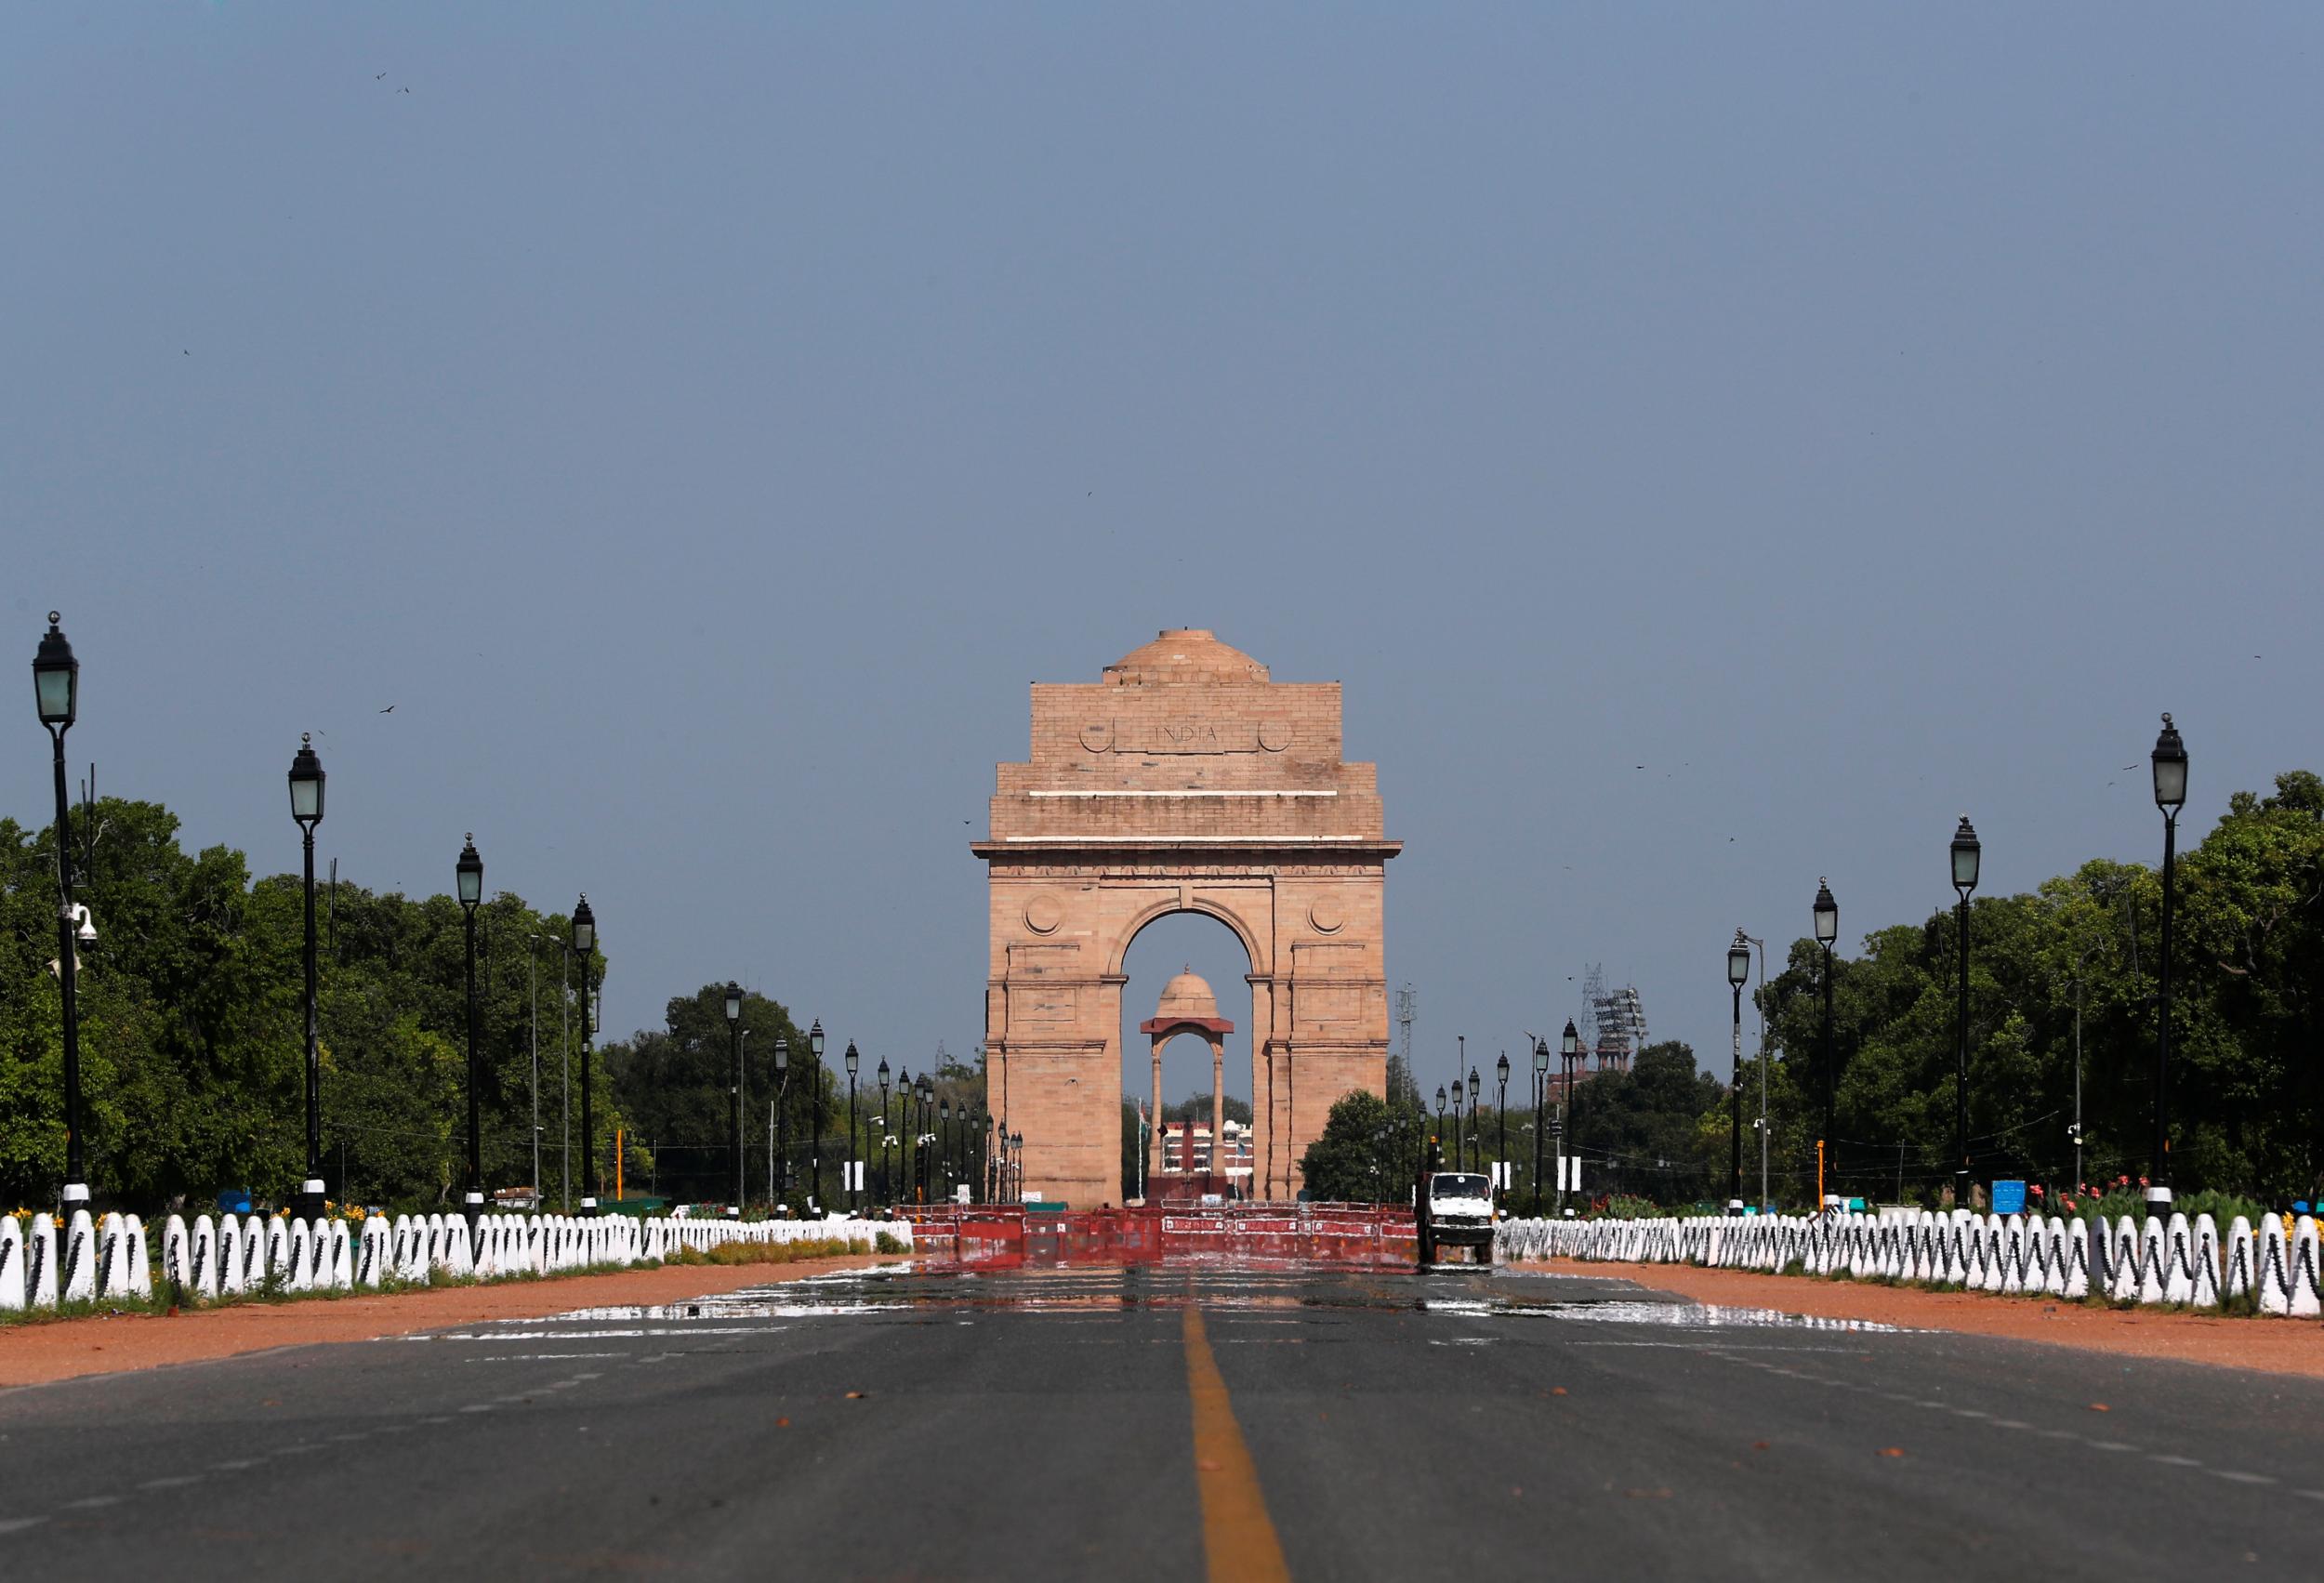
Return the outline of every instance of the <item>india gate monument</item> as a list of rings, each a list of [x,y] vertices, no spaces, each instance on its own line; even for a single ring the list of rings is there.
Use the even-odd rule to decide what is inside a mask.
[[[1249,960],[1255,1196],[1289,1198],[1300,1186],[1299,1162],[1338,1099],[1357,1088],[1384,1093],[1389,1023],[1383,949],[1383,867],[1402,845],[1386,838],[1374,764],[1343,762],[1340,684],[1274,682],[1263,665],[1200,628],[1166,631],[1084,683],[1034,683],[1029,759],[998,764],[988,835],[971,848],[988,864],[990,943],[984,1037],[990,1110],[1023,1138],[1025,1195],[1082,1207],[1122,1203],[1121,1131],[1124,965],[1133,939],[1153,920],[1177,911],[1208,914],[1235,932]]]

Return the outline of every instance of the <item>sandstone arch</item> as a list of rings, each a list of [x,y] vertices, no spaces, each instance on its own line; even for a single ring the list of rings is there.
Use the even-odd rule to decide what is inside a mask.
[[[1027,1192],[1082,1207],[1121,1202],[1119,1132],[1123,964],[1133,938],[1157,917],[1183,910],[1216,917],[1241,938],[1250,960],[1257,1169],[1261,1195],[1288,1196],[1298,1186],[1297,1163],[1338,1098],[1355,1088],[1384,1090],[1388,1026],[1382,922],[1385,864],[1402,846],[1385,838],[1375,765],[1342,761],[1340,684],[1273,682],[1264,666],[1200,629],[1167,632],[1106,669],[1098,684],[1034,684],[1029,760],[999,764],[989,834],[971,848],[988,865],[990,942],[985,1039],[990,1105],[1023,1140]]]

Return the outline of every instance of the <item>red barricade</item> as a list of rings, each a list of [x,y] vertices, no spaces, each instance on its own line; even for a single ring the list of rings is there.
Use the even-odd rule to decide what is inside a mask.
[[[933,1259],[987,1267],[1116,1265],[1184,1260],[1210,1262],[1316,1263],[1340,1265],[1403,1265],[1413,1261],[1416,1243],[1411,1213],[1402,1207],[1260,1204],[1189,1208],[1176,1206],[1027,1214],[1014,1206],[925,1206],[906,1209],[919,1249]]]

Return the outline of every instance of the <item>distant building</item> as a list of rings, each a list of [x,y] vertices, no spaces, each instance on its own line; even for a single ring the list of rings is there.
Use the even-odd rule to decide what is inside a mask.
[[[1246,1191],[1254,1167],[1255,1143],[1251,1127],[1229,1119],[1223,1123],[1224,1142],[1219,1163],[1214,1165],[1210,1125],[1187,1121],[1165,1121],[1161,1130],[1161,1161],[1156,1175],[1222,1174]]]

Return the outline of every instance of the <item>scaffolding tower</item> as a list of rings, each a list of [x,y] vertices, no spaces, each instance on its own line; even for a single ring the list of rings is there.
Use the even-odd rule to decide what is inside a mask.
[[[1587,970],[1584,991],[1594,1022],[1593,1049],[1599,1070],[1629,1071],[1635,1053],[1646,1043],[1646,1024],[1638,990],[1631,985],[1608,989],[1601,964],[1590,964]]]

